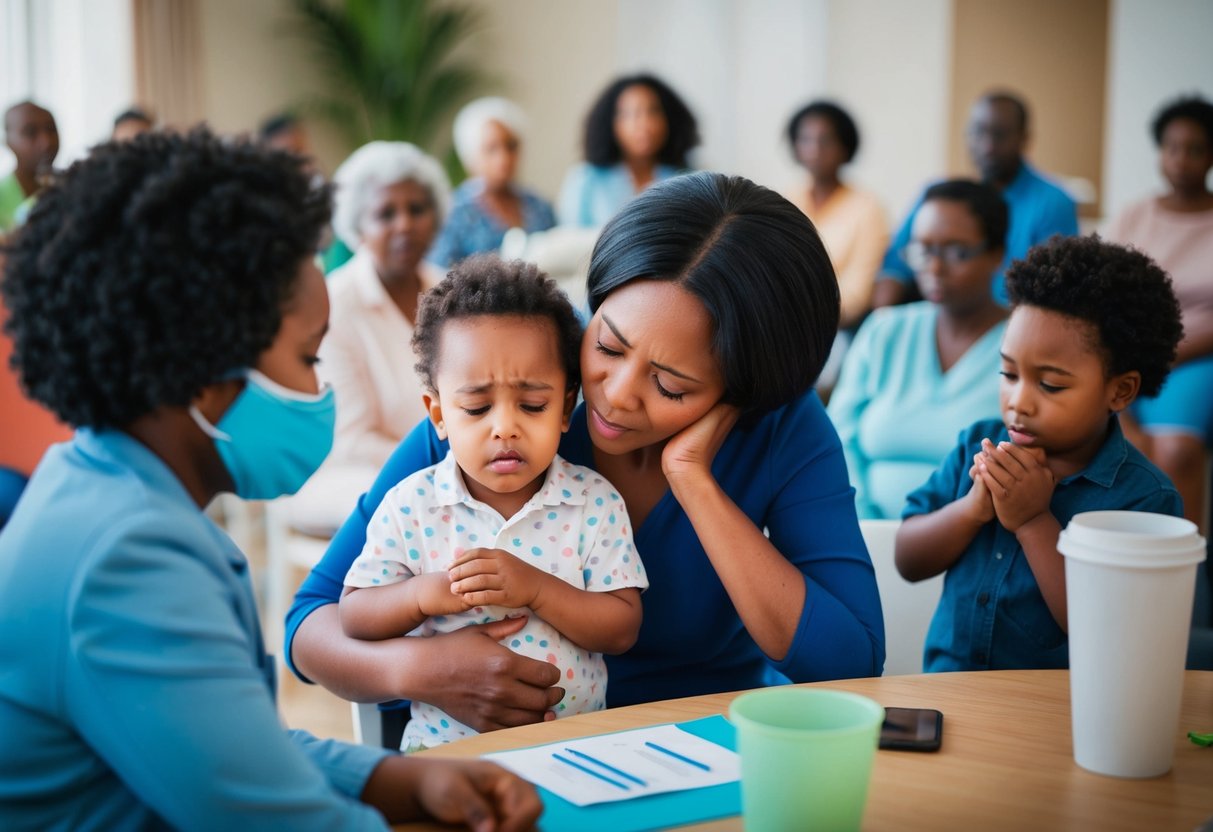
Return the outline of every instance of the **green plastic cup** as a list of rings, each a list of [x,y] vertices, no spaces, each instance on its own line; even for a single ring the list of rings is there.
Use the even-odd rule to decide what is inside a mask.
[[[741,765],[742,808],[745,827],[750,832],[787,832],[791,830],[859,830],[865,805],[873,760],[885,709],[867,697],[838,691],[789,687],[778,687],[742,694],[731,703],[729,717],[735,726]]]

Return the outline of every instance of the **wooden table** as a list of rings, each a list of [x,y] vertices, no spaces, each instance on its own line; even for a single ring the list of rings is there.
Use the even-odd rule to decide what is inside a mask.
[[[866,694],[885,706],[930,707],[944,712],[943,745],[938,753],[878,751],[863,824],[865,830],[1114,830],[1191,831],[1213,818],[1213,748],[1200,748],[1186,739],[1187,731],[1213,732],[1213,672],[1187,671],[1173,770],[1166,776],[1145,780],[1116,779],[1082,770],[1072,759],[1068,671],[1004,671],[858,679],[812,685]],[[423,753],[436,756],[470,756],[595,734],[725,713],[736,692],[638,705],[481,735]],[[685,828],[703,830],[742,830],[741,818],[733,817]],[[413,823],[396,827],[401,830],[436,830],[450,827]]]

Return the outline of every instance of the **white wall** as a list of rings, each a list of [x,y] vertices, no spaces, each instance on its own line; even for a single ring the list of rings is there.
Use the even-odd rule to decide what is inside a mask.
[[[1158,169],[1158,155],[1148,128],[1160,104],[1183,94],[1200,93],[1207,99],[1213,99],[1213,3],[1208,0],[1111,0],[1108,88],[1103,185],[1105,214],[1110,215],[1135,200],[1166,188]]]
[[[2,110],[21,99],[30,98],[53,112],[60,134],[60,152],[55,166],[64,166],[84,155],[88,147],[109,137],[113,117],[131,105],[133,96],[133,35],[129,0],[2,0],[3,7],[0,19],[6,23],[6,32],[0,42],[5,48]],[[15,163],[6,147],[0,153],[0,173],[7,174]],[[16,38],[9,26],[19,29]]]
[[[850,110],[861,128],[861,149],[849,173],[852,179],[878,194],[892,223],[899,223],[928,181],[946,172],[953,7],[951,0],[916,0],[912,4],[893,0],[830,0],[829,32],[828,91]]]

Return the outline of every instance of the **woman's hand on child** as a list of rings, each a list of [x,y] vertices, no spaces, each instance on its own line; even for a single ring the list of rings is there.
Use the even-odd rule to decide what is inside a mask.
[[[461,596],[466,607],[493,605],[516,608],[534,606],[546,574],[506,551],[498,549],[477,548],[467,550],[453,562],[448,572],[451,583],[451,591]]]
[[[988,439],[983,441],[983,453],[978,465],[981,477],[989,490],[998,520],[1009,531],[1014,533],[1022,526],[1048,511],[1056,482],[1054,475],[1046,465],[1046,457],[1043,450],[1036,448],[1023,448],[1008,442],[1001,442],[996,446]]]
[[[560,671],[554,664],[515,653],[501,643],[526,625],[528,617],[522,616],[468,627],[421,641],[441,644],[439,648],[430,654],[426,662],[433,675],[425,681],[434,685],[433,689],[416,691],[414,698],[430,702],[477,731],[484,732],[544,721],[564,696],[564,689],[555,686],[561,681]]]

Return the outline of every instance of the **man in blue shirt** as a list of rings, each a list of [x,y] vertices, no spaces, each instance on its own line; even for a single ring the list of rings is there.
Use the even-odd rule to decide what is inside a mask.
[[[1010,209],[1010,221],[1003,264],[994,277],[994,296],[1001,304],[1008,302],[1002,275],[1012,261],[1023,257],[1031,247],[1056,234],[1071,236],[1078,233],[1076,206],[1068,194],[1028,165],[1023,155],[1029,137],[1027,108],[1021,99],[1008,93],[994,92],[979,98],[971,110],[966,135],[969,153],[983,180],[1000,190]],[[891,242],[882,264],[873,297],[874,307],[893,305],[907,300],[915,275],[901,254],[910,240],[911,229],[921,201],[920,197]]]

